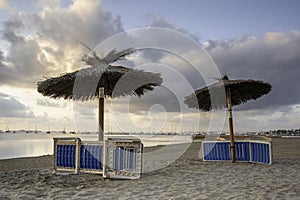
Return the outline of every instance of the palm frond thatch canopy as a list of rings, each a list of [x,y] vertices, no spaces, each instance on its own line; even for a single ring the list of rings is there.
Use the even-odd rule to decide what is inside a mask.
[[[58,77],[49,78],[43,81],[38,82],[37,91],[45,96],[48,96],[54,98],[60,98],[78,100],[84,101],[91,100],[99,96],[99,87],[104,87],[104,95],[112,98],[129,95],[135,95],[140,96],[144,94],[145,92],[153,90],[155,86],[159,86],[162,82],[162,79],[159,74],[151,73],[119,66],[111,66],[110,63],[118,60],[131,53],[133,51],[124,50],[119,52],[111,51],[104,59],[100,59],[94,54],[94,58],[89,58],[84,61],[89,64],[94,66],[72,72],[63,74]]]
[[[143,70],[136,70],[120,66],[108,66],[106,70],[101,71],[101,68],[97,67],[91,67],[70,73],[64,74],[58,77],[50,78],[44,81],[38,82],[38,91],[45,96],[48,96],[54,98],[62,98],[67,99],[80,100],[84,101],[91,100],[99,96],[99,92],[98,88],[103,85],[104,91],[105,96],[112,97],[112,98],[117,97],[129,95],[135,95],[139,96],[143,95],[146,91],[154,89],[154,86],[159,86],[162,82],[161,77],[157,74],[141,71]],[[74,88],[75,80],[77,81],[76,87],[78,88]],[[115,87],[118,82],[118,87]],[[127,82],[123,84],[120,82],[126,82]],[[97,86],[97,88],[91,86]]]
[[[209,86],[195,91],[195,93],[189,96],[185,97],[184,103],[191,108],[198,109],[204,111],[209,111],[213,109],[222,109],[227,107],[226,96],[224,96],[226,91],[230,87],[231,97],[231,105],[234,106],[245,103],[250,100],[255,100],[260,97],[270,92],[272,87],[269,83],[266,83],[262,81],[250,80],[229,80],[226,75],[221,78],[215,83]]]
[[[254,99],[254,100],[270,92],[272,87],[269,83],[266,83],[262,81],[248,80],[230,80],[226,75],[217,81],[218,82],[207,87],[197,90],[192,94],[186,97],[185,98],[184,103],[188,105],[188,107],[198,109],[204,111],[209,111],[213,109],[221,109],[227,107],[228,111],[228,117],[230,137],[230,145],[232,158],[232,162],[235,162],[235,145],[234,140],[233,127],[232,106],[242,104],[250,100]]]

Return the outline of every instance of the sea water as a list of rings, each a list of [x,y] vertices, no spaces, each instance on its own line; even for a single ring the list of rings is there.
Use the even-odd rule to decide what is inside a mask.
[[[0,159],[4,159],[22,157],[26,157],[46,155],[53,155],[53,137],[79,137],[83,141],[97,141],[99,135],[95,134],[73,134],[51,133],[49,134],[41,132],[37,133],[22,133],[0,133]],[[191,136],[176,135],[159,135],[152,134],[148,135],[129,135],[141,139],[145,147],[161,145],[175,144],[182,143],[187,143],[192,142]],[[122,138],[122,135],[118,136]]]

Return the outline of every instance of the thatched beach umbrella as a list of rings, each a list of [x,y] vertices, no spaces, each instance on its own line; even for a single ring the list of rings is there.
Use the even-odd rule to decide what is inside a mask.
[[[127,49],[120,51],[111,50],[104,58],[99,58],[94,52],[92,56],[85,56],[83,60],[91,66],[71,73],[65,73],[58,77],[48,78],[46,80],[38,82],[37,87],[38,92],[45,96],[48,96],[54,98],[60,98],[84,101],[91,100],[99,97],[99,140],[103,141],[104,121],[104,97],[109,97],[113,98],[122,96],[133,95],[142,96],[145,92],[153,90],[155,86],[161,85],[162,79],[159,74],[152,73],[128,68],[121,66],[112,66],[111,63],[122,59],[133,52],[133,49]]]
[[[225,76],[218,80],[218,82],[211,85],[195,91],[192,95],[185,97],[184,103],[188,105],[188,107],[198,109],[204,111],[209,111],[213,109],[222,109],[227,107],[228,111],[228,116],[230,135],[230,142],[232,158],[232,162],[235,162],[235,152],[234,143],[233,126],[232,111],[232,107],[237,105],[242,104],[250,100],[255,99],[254,100],[270,92],[272,88],[270,84],[262,81],[248,80],[231,80],[230,81],[226,74]]]

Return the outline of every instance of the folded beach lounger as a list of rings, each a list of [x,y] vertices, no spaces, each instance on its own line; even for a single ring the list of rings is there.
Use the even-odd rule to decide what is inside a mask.
[[[272,153],[271,142],[261,141],[235,141],[235,151],[236,161],[243,162],[252,162],[268,164],[272,164]],[[199,154],[200,158],[203,158],[204,161],[231,161],[230,142],[228,141],[202,141],[202,153]]]
[[[61,172],[78,174],[79,172],[88,173],[93,173],[102,174],[105,178],[128,179],[137,179],[141,176],[142,170],[142,161],[143,145],[140,139],[129,137],[109,137],[103,142],[96,141],[90,142],[83,142],[78,138],[54,138],[54,169],[57,174]]]
[[[272,162],[272,152],[271,143],[267,142],[264,142],[258,141],[256,142],[249,142],[250,152],[250,158],[251,162],[263,163],[267,164],[271,164]]]
[[[79,171],[79,147],[81,140],[78,138],[54,138],[54,168],[55,172],[64,172],[77,174]]]
[[[106,178],[131,179],[136,179],[140,178],[142,171],[142,161],[143,145],[140,139],[126,138],[118,138],[110,137],[105,140],[105,147],[104,145],[105,152],[104,163],[103,176]]]
[[[103,164],[102,166],[103,149],[104,143],[102,142],[81,142],[80,147],[80,172],[88,173],[92,173],[103,174]]]

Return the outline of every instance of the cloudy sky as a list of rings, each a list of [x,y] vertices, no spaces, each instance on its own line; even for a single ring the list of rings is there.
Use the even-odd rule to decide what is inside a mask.
[[[44,80],[44,77],[52,77],[85,67],[81,60],[82,56],[90,52],[80,43],[82,42],[95,49],[102,55],[114,48],[134,47],[142,49],[120,64],[162,74],[164,85],[147,94],[141,98],[131,97],[116,99],[107,99],[105,103],[105,131],[144,131],[159,132],[164,131],[227,130],[225,111],[215,111],[211,113],[204,113],[189,109],[182,103],[184,96],[188,95],[194,90],[214,82],[216,78],[226,73],[233,79],[258,79],[271,83],[272,87],[271,93],[257,100],[234,108],[234,121],[236,131],[258,131],[262,130],[300,128],[300,94],[299,90],[300,80],[300,16],[299,12],[300,2],[296,0],[283,1],[273,0],[241,2],[237,0],[222,1],[172,0],[159,1],[133,0],[24,0],[0,0],[0,130],[16,130],[21,129],[62,130],[65,125],[67,131],[97,131],[97,102],[75,102],[44,97],[36,91],[37,82]]]

